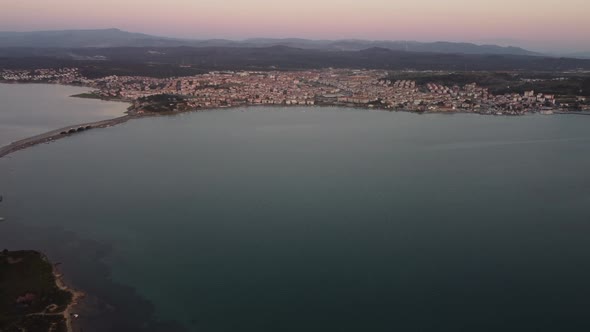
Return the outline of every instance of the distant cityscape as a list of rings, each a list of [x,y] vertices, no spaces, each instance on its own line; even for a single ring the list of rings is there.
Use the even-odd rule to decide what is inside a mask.
[[[78,68],[62,68],[60,69],[12,70],[0,70],[0,80],[10,82],[41,82],[87,86],[93,88],[92,97],[122,100],[132,103],[130,114],[142,114],[154,112],[153,104],[156,99],[160,107],[157,111],[177,112],[182,111],[252,105],[342,105],[356,107],[423,112],[466,112],[499,115],[520,115],[528,113],[552,114],[557,111],[569,111],[571,105],[556,103],[556,95],[535,91],[527,91],[522,94],[512,93],[493,95],[487,88],[472,84],[448,86],[434,83],[419,85],[414,80],[391,80],[388,72],[380,70],[326,69],[322,70],[261,72],[255,71],[216,71],[201,75],[186,77],[158,78],[131,76],[110,76],[94,79],[83,77]],[[578,96],[576,100],[581,111],[590,110],[586,97]],[[154,96],[167,96],[162,109],[162,98],[153,99]]]

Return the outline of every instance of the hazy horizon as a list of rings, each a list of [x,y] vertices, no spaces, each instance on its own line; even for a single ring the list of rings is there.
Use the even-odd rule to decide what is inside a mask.
[[[132,0],[123,2],[111,0],[86,1],[82,7],[79,2],[72,0],[58,0],[40,3],[35,0],[23,0],[4,5],[0,17],[0,31],[28,31],[117,28],[122,30],[176,38],[207,39],[219,38],[236,40],[254,38],[354,39],[377,40],[402,40],[426,42],[439,41],[486,43],[517,46],[540,51],[590,51],[590,22],[585,16],[590,10],[590,3],[583,0],[524,0],[517,2],[505,0],[481,0],[478,4],[465,0],[450,0],[443,3],[435,0],[419,0],[401,3],[382,0],[342,1],[329,0],[321,2],[306,0],[283,2],[273,2],[266,0],[229,0],[222,2],[193,2],[189,0],[171,0],[164,3],[145,5],[144,1]]]
[[[582,45],[569,45],[565,44],[561,41],[557,41],[553,44],[547,41],[537,40],[517,40],[505,38],[494,38],[482,40],[422,39],[388,39],[366,38],[319,38],[295,36],[250,36],[241,38],[212,36],[194,37],[190,37],[174,35],[167,35],[142,31],[131,31],[115,27],[81,27],[79,28],[60,28],[41,30],[0,30],[0,32],[7,33],[24,33],[47,32],[72,31],[85,31],[108,30],[114,29],[126,32],[144,34],[156,37],[176,39],[195,40],[210,40],[219,39],[235,41],[243,41],[251,39],[299,39],[320,41],[323,40],[353,40],[376,41],[400,41],[428,43],[435,42],[470,43],[480,45],[495,45],[507,47],[519,47],[531,51],[560,54],[590,52],[590,44],[587,48]]]

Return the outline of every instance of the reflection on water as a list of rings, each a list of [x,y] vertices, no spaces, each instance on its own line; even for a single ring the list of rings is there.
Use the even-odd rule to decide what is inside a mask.
[[[69,96],[87,92],[89,88],[45,84],[0,84],[0,146],[6,145],[14,141],[71,125],[108,119],[123,115],[128,105],[120,102],[113,102],[90,99],[74,98]]]
[[[127,313],[132,326],[144,316],[154,329],[178,330],[154,321],[173,321],[193,331],[589,331],[590,277],[590,203],[590,134],[585,118],[563,116],[491,117],[467,115],[423,115],[330,108],[251,108],[193,113],[175,117],[146,118],[18,152],[0,162],[0,187],[6,199],[0,211],[10,222],[0,225],[0,244],[11,248],[28,247],[42,249],[61,262],[68,277],[78,286],[100,298],[98,306],[112,323]]]
[[[26,249],[37,250],[46,254],[53,263],[60,263],[60,268],[68,285],[84,291],[87,295],[81,303],[74,311],[81,316],[73,323],[84,331],[159,331],[183,331],[182,327],[171,322],[160,322],[155,320],[153,305],[138,295],[133,288],[112,282],[108,265],[103,263],[103,259],[109,255],[111,251],[110,247],[92,240],[80,237],[75,233],[52,226],[37,226],[23,225],[17,217],[0,225],[0,250],[7,248],[13,250]]]

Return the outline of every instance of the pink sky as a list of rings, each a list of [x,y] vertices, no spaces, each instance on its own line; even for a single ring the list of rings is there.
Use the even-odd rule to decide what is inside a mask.
[[[103,28],[115,27],[130,31],[169,36],[199,38],[224,38],[239,39],[255,37],[297,37],[317,39],[333,39],[348,38],[431,41],[438,40],[461,41],[478,41],[504,39],[557,43],[590,49],[590,0],[411,0],[406,1],[390,0],[225,0],[169,0],[165,1],[135,0],[2,0],[0,15],[0,30],[23,31],[56,29]]]

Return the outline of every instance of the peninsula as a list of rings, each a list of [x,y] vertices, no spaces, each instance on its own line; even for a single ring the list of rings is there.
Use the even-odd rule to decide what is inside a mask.
[[[590,74],[583,72],[567,72],[547,74],[512,72],[436,72],[395,71],[356,69],[323,69],[288,71],[214,71],[199,75],[166,77],[160,78],[144,76],[119,76],[115,75],[87,78],[81,68],[48,68],[30,70],[0,69],[0,82],[25,83],[48,83],[74,85],[89,87],[94,91],[74,97],[124,101],[131,104],[125,116],[109,120],[70,126],[21,140],[0,148],[0,157],[37,144],[46,143],[90,129],[115,125],[136,117],[173,114],[181,112],[244,106],[342,106],[382,110],[439,113],[470,113],[488,115],[521,115],[533,113],[547,114],[562,113],[585,114],[590,110],[590,99],[586,85],[590,84]],[[534,89],[545,89],[550,92],[540,92]]]
[[[567,73],[542,79],[517,73],[475,73],[459,74],[452,72],[389,72],[384,70],[328,69],[291,71],[213,71],[205,74],[189,76],[158,78],[142,76],[120,76],[114,75],[89,79],[77,68],[0,71],[0,82],[42,82],[83,85],[95,89],[92,93],[79,96],[121,100],[133,103],[129,114],[157,113],[253,105],[273,105],[280,106],[303,105],[331,105],[422,112],[461,112],[500,115],[519,115],[538,112],[549,114],[555,111],[590,110],[590,104],[585,95],[571,95],[572,91],[586,93],[582,86],[578,89],[576,83],[587,84],[586,74],[579,76]],[[534,87],[545,88],[552,91],[535,91]]]
[[[65,332],[72,331],[71,320],[75,316],[69,310],[83,294],[73,291],[66,287],[60,278],[55,265],[51,264],[45,256],[35,251],[11,251],[5,250],[0,253],[0,309],[0,331],[32,331]]]

